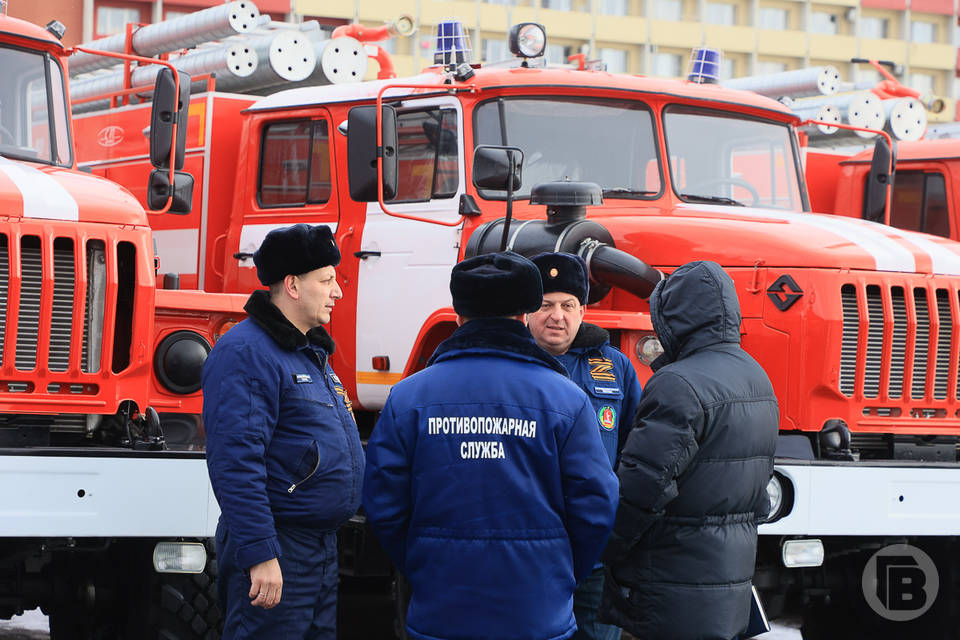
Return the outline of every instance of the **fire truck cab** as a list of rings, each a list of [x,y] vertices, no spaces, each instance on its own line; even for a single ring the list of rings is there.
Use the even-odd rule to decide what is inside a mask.
[[[199,408],[198,399],[187,397],[203,359],[222,324],[242,319],[242,295],[210,295],[200,299],[193,292],[156,290],[154,246],[145,209],[125,187],[78,169],[75,153],[62,25],[54,21],[45,29],[8,16],[0,9],[0,202],[0,461],[0,617],[6,618],[39,606],[49,615],[52,638],[152,638],[216,628],[216,613],[196,604],[209,596],[204,540],[214,529],[219,512],[207,479],[199,424],[174,420],[165,435],[157,412]],[[186,354],[187,360],[165,361],[164,353]],[[170,380],[186,383],[178,389]]]

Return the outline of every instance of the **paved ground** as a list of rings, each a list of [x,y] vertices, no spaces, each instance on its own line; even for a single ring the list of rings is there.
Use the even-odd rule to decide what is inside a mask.
[[[34,610],[9,621],[0,621],[0,640],[49,640],[47,618],[38,610]],[[788,620],[782,623],[777,624],[772,631],[759,637],[765,640],[800,640],[801,636],[798,630],[799,621]],[[374,640],[375,636],[364,634],[362,640]],[[623,640],[628,640],[630,636],[624,635]]]

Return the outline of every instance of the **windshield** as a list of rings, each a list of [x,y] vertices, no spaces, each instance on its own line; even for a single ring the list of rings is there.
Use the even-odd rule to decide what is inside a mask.
[[[645,104],[630,101],[565,97],[541,98],[518,97],[492,100],[477,107],[475,144],[516,146],[523,150],[522,185],[516,197],[528,197],[532,187],[540,183],[564,180],[593,182],[599,184],[607,197],[655,197],[661,190],[661,177],[652,116]],[[504,198],[505,191],[481,190],[480,195],[485,198]]]
[[[771,207],[799,211],[803,209],[797,163],[789,127],[785,124],[749,119],[737,115],[692,108],[674,106],[666,108],[663,116],[665,137],[674,189],[679,197],[690,202],[707,202],[732,205]]]
[[[60,65],[52,58],[41,53],[0,47],[0,66],[3,70],[3,81],[0,85],[0,156],[56,164],[68,165],[72,163],[63,75]]]

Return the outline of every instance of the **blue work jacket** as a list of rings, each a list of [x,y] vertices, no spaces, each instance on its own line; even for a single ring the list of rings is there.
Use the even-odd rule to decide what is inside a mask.
[[[622,447],[631,426],[633,417],[641,397],[641,387],[635,370],[627,357],[621,352],[610,345],[608,332],[600,327],[583,322],[570,348],[557,358],[566,369],[571,380],[586,392],[595,411],[596,421],[611,467],[616,467]]]
[[[204,426],[206,431],[208,472],[228,530],[237,542],[237,564],[246,568],[281,555],[275,526],[316,527],[319,533],[336,530],[356,512],[360,502],[364,455],[348,397],[328,362],[334,343],[323,328],[312,329],[306,336],[293,326],[270,301],[266,290],[253,293],[244,308],[250,317],[229,330],[214,347],[204,365],[202,377]]]
[[[617,483],[599,437],[594,409],[583,392],[563,375],[562,365],[538,346],[521,322],[500,318],[470,320],[436,349],[431,366],[394,386],[368,444],[363,504],[371,527],[413,588],[406,625],[410,637],[422,640],[562,640],[576,631],[571,601],[576,583],[589,573],[606,542],[616,507]]]

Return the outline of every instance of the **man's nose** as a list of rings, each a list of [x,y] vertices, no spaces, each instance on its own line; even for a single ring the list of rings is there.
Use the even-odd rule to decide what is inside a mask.
[[[331,293],[331,297],[334,299],[339,299],[343,296],[341,287],[340,287],[339,283],[335,283],[335,287]]]

